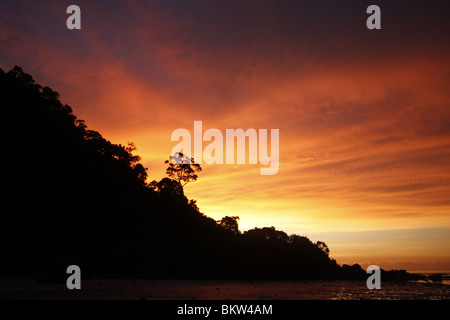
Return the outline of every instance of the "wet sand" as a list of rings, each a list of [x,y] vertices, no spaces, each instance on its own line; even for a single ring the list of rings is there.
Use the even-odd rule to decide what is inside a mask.
[[[402,283],[384,282],[380,290],[368,290],[365,281],[342,281],[338,280],[328,281],[218,281],[172,280],[157,280],[137,279],[134,283],[130,280],[119,279],[113,280],[83,280],[81,290],[67,290],[65,283],[53,284],[41,284],[34,280],[17,278],[0,278],[0,299],[16,300],[70,300],[74,299],[91,300],[239,300],[345,300],[376,299],[399,300],[437,300],[450,299],[450,285],[439,283],[409,282]]]

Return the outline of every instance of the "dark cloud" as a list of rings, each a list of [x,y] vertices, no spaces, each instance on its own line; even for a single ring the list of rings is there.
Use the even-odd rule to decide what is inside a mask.
[[[76,1],[82,11],[82,31],[68,31],[65,25],[69,1],[50,1],[2,0],[0,4],[0,67],[7,71],[14,65],[20,65],[40,83],[58,90],[62,98],[89,127],[120,143],[135,141],[144,162],[151,166],[153,178],[163,177],[165,170],[163,163],[171,149],[170,133],[180,127],[191,129],[194,120],[204,120],[204,128],[280,128],[280,172],[270,180],[252,172],[260,172],[258,167],[205,167],[206,174],[188,190],[206,213],[215,217],[233,208],[244,225],[252,226],[263,221],[281,227],[327,229],[352,227],[366,230],[376,223],[378,228],[403,225],[405,221],[414,226],[429,220],[429,225],[439,225],[448,220],[449,199],[450,83],[449,1],[376,1],[382,12],[382,30],[371,31],[366,28],[366,8],[373,2],[364,0],[316,1]],[[233,181],[242,181],[237,187]]]

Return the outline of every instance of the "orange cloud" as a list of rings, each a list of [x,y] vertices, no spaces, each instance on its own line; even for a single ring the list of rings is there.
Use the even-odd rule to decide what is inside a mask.
[[[375,34],[356,27],[358,9],[332,5],[328,8],[304,7],[294,3],[231,3],[227,6],[212,3],[175,7],[163,2],[121,4],[112,0],[110,7],[80,0],[83,17],[82,31],[75,33],[64,29],[65,17],[57,1],[42,5],[28,3],[12,14],[15,4],[0,4],[0,59],[3,70],[19,64],[38,81],[60,92],[62,101],[72,106],[76,115],[107,138],[118,143],[135,142],[151,179],[161,180],[165,172],[164,163],[175,143],[170,141],[171,132],[178,128],[193,129],[194,120],[202,120],[204,128],[231,129],[280,129],[280,170],[276,176],[259,176],[259,165],[205,165],[198,181],[186,186],[186,195],[197,200],[201,210],[216,219],[226,215],[239,215],[242,229],[272,225],[289,233],[352,232],[375,230],[450,227],[450,129],[449,46],[441,37],[447,29],[435,26],[449,20],[424,8],[422,18],[428,24],[420,28],[415,25],[415,15],[390,23],[392,31]],[[377,242],[377,255],[395,255],[389,242]],[[363,245],[337,253],[357,258],[363,250]],[[423,247],[416,246],[417,254],[426,257],[430,244]],[[327,245],[341,249],[339,239],[330,237]],[[421,32],[401,33],[409,28]],[[332,8],[341,15],[331,14]]]

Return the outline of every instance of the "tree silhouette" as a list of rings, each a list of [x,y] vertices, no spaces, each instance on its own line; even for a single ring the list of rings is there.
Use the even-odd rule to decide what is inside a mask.
[[[221,227],[232,232],[237,234],[240,233],[238,226],[238,222],[239,218],[238,216],[234,216],[230,217],[231,216],[226,216],[219,220],[217,221]]]
[[[322,242],[313,243],[307,237],[287,234],[274,228],[257,228],[239,233],[238,216],[227,216],[217,221],[200,212],[195,200],[185,198],[183,186],[197,179],[197,173],[203,169],[194,160],[179,152],[168,159],[167,177],[147,184],[147,170],[139,163],[140,157],[132,153],[137,149],[131,142],[125,146],[108,141],[98,132],[88,129],[83,120],[77,119],[70,106],[60,103],[58,92],[35,83],[32,77],[18,67],[6,73],[0,69],[0,94],[5,128],[8,135],[4,148],[12,160],[3,171],[5,207],[15,209],[0,215],[2,252],[0,275],[8,275],[55,278],[71,264],[82,264],[90,275],[110,273],[116,276],[135,274],[143,277],[160,278],[289,279],[302,279],[337,275],[340,269],[335,260],[329,258],[329,248]],[[356,268],[348,272],[344,269],[342,275],[364,277],[366,273]],[[28,267],[33,260],[33,268]]]
[[[176,181],[172,179],[167,178],[163,178],[162,180],[158,182],[154,180],[148,185],[151,187],[158,193],[161,195],[165,196],[180,197],[184,197],[184,194],[183,189],[179,182]]]
[[[198,177],[196,173],[202,171],[201,165],[195,163],[194,158],[190,158],[182,153],[177,151],[174,156],[170,156],[169,160],[166,160],[165,163],[170,165],[169,166],[166,171],[166,174],[172,179],[176,181],[183,187],[189,182],[196,181]]]
[[[316,246],[320,249],[325,253],[328,255],[330,251],[328,247],[325,242],[319,241],[317,241],[316,244]]]

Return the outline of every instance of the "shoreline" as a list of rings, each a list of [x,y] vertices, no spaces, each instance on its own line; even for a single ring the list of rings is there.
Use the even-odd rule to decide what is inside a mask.
[[[1,277],[0,300],[366,300],[370,299],[383,300],[450,300],[450,285],[444,283],[411,281],[403,282],[383,281],[380,290],[368,290],[365,281],[357,280],[322,280],[300,281],[285,281],[193,280],[165,280],[135,279],[135,281],[122,279],[90,279],[82,281],[81,290],[68,290],[64,282],[53,284],[44,284],[32,279]]]

